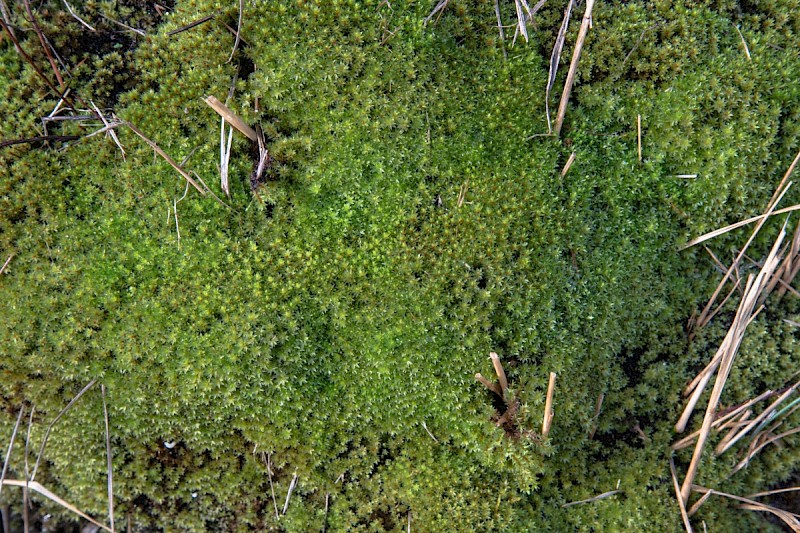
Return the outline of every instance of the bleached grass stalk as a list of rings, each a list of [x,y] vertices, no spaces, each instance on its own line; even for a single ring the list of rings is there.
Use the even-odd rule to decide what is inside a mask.
[[[122,155],[123,160],[125,160],[125,151],[118,139],[115,132],[113,127],[110,127],[111,123],[105,118],[93,101],[90,102],[95,111],[97,115],[103,123],[108,129],[108,133],[112,138],[115,143],[120,150]]]
[[[241,37],[240,36],[242,27],[244,7],[244,0],[239,0],[239,8],[237,28],[235,34],[235,40],[233,48],[229,58],[227,62],[229,63],[231,62],[240,42]]]
[[[797,427],[783,433],[764,438],[761,442],[751,447],[745,457],[737,464],[732,473],[735,473],[748,465],[751,459],[765,447],[770,444],[775,443],[788,436],[795,434],[800,433],[800,427]]]
[[[563,123],[572,87],[577,71],[581,53],[592,19],[592,11],[594,6],[595,0],[586,0],[586,8],[576,43],[572,59],[559,106],[555,127],[555,135],[559,137]]]
[[[73,18],[74,18],[80,23],[88,29],[93,32],[97,32],[97,30],[80,17],[72,8],[66,0],[62,0],[65,6]]]
[[[271,466],[271,454],[267,454],[267,465],[268,475],[275,514],[276,520],[280,520],[276,499],[272,477]]]
[[[85,386],[59,413],[51,422],[48,426],[41,444],[37,457],[33,472],[30,479],[34,480],[38,470],[50,432],[54,426],[63,415],[97,382],[93,380]]]
[[[746,496],[750,499],[759,497],[763,497],[782,493],[800,491],[800,486],[795,487],[791,487],[761,492],[753,494]]]
[[[692,485],[692,490],[703,494],[709,493],[725,497],[742,503],[739,508],[750,510],[754,510],[764,512],[768,512],[776,516],[786,523],[793,531],[800,532],[800,515],[765,504],[756,501],[751,499],[722,492],[696,485]]]
[[[47,489],[39,483],[34,481],[20,480],[3,480],[2,483],[5,486],[15,486],[24,488],[27,486],[31,490],[49,499],[60,506],[81,517],[98,527],[108,532],[113,533],[109,527],[101,523],[79,510],[78,508],[62,499]]]
[[[107,484],[108,494],[109,520],[112,531],[115,531],[114,509],[113,490],[113,480],[112,457],[111,445],[110,440],[109,421],[106,398],[105,386],[101,383],[101,390],[103,405],[103,409],[105,429],[105,434],[107,458]]]
[[[7,472],[9,461],[13,448],[14,441],[19,427],[19,425],[25,410],[24,406],[21,408],[10,439],[9,444],[8,450],[4,460],[2,471],[0,474],[0,494],[2,494],[2,489],[5,478]]]
[[[549,380],[544,410],[542,430],[542,437],[546,439],[550,431],[554,414],[552,406],[556,377],[556,373],[551,372],[549,376]]]
[[[287,494],[284,506],[282,512],[283,515],[285,516],[288,510],[289,502],[292,494],[297,484],[298,479],[298,475],[295,473],[290,484]]]
[[[225,129],[225,119],[221,118],[220,154],[221,188],[229,198],[230,197],[229,184],[229,165],[231,152],[232,134],[232,127],[229,127],[229,132],[226,140]]]
[[[10,254],[6,261],[4,263],[2,267],[0,267],[0,274],[3,274],[6,268],[14,256],[14,254]]]
[[[451,0],[440,0],[428,16],[423,20],[423,26],[427,26],[427,25],[433,17],[442,12],[446,8],[450,1]]]
[[[673,482],[673,486],[679,506],[681,515],[685,529],[687,533],[693,533],[693,532],[689,518],[683,498],[681,496],[681,492],[677,476],[675,465],[672,456],[669,456],[669,462],[671,477]]]
[[[698,318],[698,324],[703,324],[707,323],[707,318],[718,296],[734,270],[745,255],[746,251],[764,224],[768,216],[773,213],[780,201],[790,188],[793,182],[785,183],[782,181],[775,193],[768,207],[765,217],[759,220],[750,237],[743,247],[739,252],[725,275],[717,287]]]
[[[590,503],[605,499],[620,493],[624,491],[621,490],[612,490],[584,500],[576,501],[562,504],[562,508],[566,508],[571,506],[583,504]]]
[[[692,458],[681,489],[681,494],[684,504],[687,504],[692,488],[692,484],[697,473],[702,452],[708,437],[714,417],[720,398],[747,325],[754,313],[756,302],[764,287],[777,267],[780,261],[778,254],[786,233],[785,224],[774,244],[760,272],[755,278],[751,275],[748,279],[745,292],[733,322],[726,336],[727,348],[723,354],[719,366],[717,377],[708,404]]]
[[[576,153],[572,152],[565,164],[561,172],[561,178],[565,177],[574,162],[576,158]]]
[[[638,160],[640,164],[642,161],[642,130],[641,125],[642,123],[640,114],[637,114],[637,133],[638,155]]]
[[[567,6],[565,9],[563,20],[552,51],[550,60],[549,71],[545,102],[547,123],[548,123],[548,134],[552,134],[552,130],[549,105],[550,99],[550,94],[553,86],[556,80],[559,63],[571,15],[572,8],[574,4],[573,0],[567,0]]]
[[[725,452],[754,428],[763,421],[767,420],[770,415],[774,414],[776,408],[794,392],[800,384],[800,382],[797,382],[780,396],[757,417],[753,420],[728,441],[717,446],[715,453],[719,455]]]
[[[737,25],[735,26],[734,26],[738,34],[739,35],[743,45],[745,53],[749,61],[753,61],[746,41],[738,25]]]

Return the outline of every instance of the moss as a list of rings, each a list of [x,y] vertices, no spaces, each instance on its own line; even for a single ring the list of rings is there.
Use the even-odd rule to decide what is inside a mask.
[[[761,209],[797,148],[798,21],[791,3],[630,2],[598,4],[561,140],[534,136],[547,130],[543,101],[547,61],[563,9],[543,7],[528,44],[498,41],[493,11],[480,2],[453,2],[435,23],[422,24],[431,7],[412,2],[296,1],[246,7],[241,44],[230,63],[236,9],[205,0],[179,2],[162,18],[139,4],[87,3],[82,12],[99,26],[97,39],[78,43],[81,27],[53,1],[42,21],[74,73],[73,91],[129,120],[216,191],[219,119],[200,97],[233,93],[228,106],[264,130],[272,160],[261,185],[252,193],[253,146],[235,134],[228,207],[186,189],[181,177],[128,130],[118,129],[125,160],[111,140],[98,136],[68,145],[20,145],[0,151],[0,251],[16,254],[0,284],[3,407],[9,414],[0,437],[8,438],[19,404],[37,405],[32,441],[39,443],[46,423],[90,379],[106,385],[112,426],[117,509],[140,527],[183,530],[403,530],[410,518],[419,530],[680,530],[666,459],[682,387],[712,353],[727,327],[725,312],[690,345],[683,325],[714,287],[716,276],[700,251],[675,252],[685,239]],[[99,393],[92,391],[55,428],[48,445],[41,480],[93,514],[105,514],[104,440]],[[752,325],[724,399],[729,405],[785,383],[798,363],[793,331],[781,318],[796,319],[796,302],[775,303]],[[58,100],[6,41],[0,45],[0,109],[15,120],[0,123],[1,138],[30,137]],[[789,438],[785,449],[769,451],[718,489],[748,494],[789,477],[798,465],[797,448]],[[489,422],[497,407],[471,376],[492,374],[488,351],[501,353],[519,408],[516,436]],[[721,505],[698,514],[713,530],[767,528],[757,515]],[[548,440],[536,438],[550,371],[558,373],[555,424]],[[706,458],[701,483],[724,478],[735,459]],[[145,38],[115,34],[100,13],[149,30]],[[618,484],[624,493],[594,504],[563,508],[562,504],[611,490]],[[299,480],[285,516],[275,519],[271,482],[280,508],[295,474]],[[52,133],[77,136],[91,130],[86,123],[54,124]],[[738,244],[736,233],[711,243],[721,257]],[[643,118],[644,161],[637,161],[636,115]],[[217,18],[172,36],[167,33],[212,13]],[[752,61],[744,55],[737,24],[750,46]],[[754,250],[763,249],[772,229],[768,224]],[[563,178],[559,173],[572,152],[576,162]],[[514,6],[502,4],[503,18],[511,21]],[[37,40],[26,34],[22,45],[34,51]],[[600,393],[606,398],[599,418],[594,409]]]

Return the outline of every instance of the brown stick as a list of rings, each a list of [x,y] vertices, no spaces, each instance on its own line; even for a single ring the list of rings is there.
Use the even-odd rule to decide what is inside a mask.
[[[561,178],[565,177],[567,173],[576,159],[576,153],[572,152],[564,166],[561,173]]]
[[[672,457],[670,455],[669,459],[669,463],[673,485],[679,505],[681,516],[687,533],[693,533],[691,525],[684,502],[681,496],[680,488],[677,477],[675,465]]]
[[[503,394],[501,389],[499,385],[490,381],[479,373],[475,373],[475,379],[484,385],[488,389],[496,394],[501,398],[503,398]]]
[[[639,113],[637,116],[637,131],[638,153],[638,160],[640,164],[642,161],[642,139],[641,120],[641,116]]]
[[[32,25],[34,30],[38,37],[41,43],[53,71],[60,86],[64,89],[64,82],[58,69],[55,61],[50,51],[42,31],[37,23],[30,7],[30,4],[28,0],[23,0],[24,7]]]
[[[582,22],[572,59],[560,102],[555,127],[555,135],[559,137],[563,123],[572,87],[576,74],[581,53],[591,22],[591,15],[595,0],[587,0],[585,13]]]
[[[214,96],[209,96],[204,99],[204,101],[232,126],[245,135],[253,141],[258,143],[258,136],[255,130],[248,125],[237,115]]]

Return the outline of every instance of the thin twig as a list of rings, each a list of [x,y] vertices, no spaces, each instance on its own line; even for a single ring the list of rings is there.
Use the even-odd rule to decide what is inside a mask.
[[[173,36],[182,32],[186,31],[215,18],[216,14],[212,15],[209,15],[196,20],[188,24],[174,30],[167,32],[167,36]]]
[[[146,37],[146,33],[142,30],[135,28],[116,20],[101,14],[101,16],[107,20],[120,26],[143,37]]]
[[[43,33],[36,20],[30,7],[29,0],[23,0],[23,4],[34,30],[38,37],[44,50],[53,71],[60,86],[64,88],[64,82],[60,72],[52,55]]]
[[[586,0],[586,8],[576,43],[572,59],[565,84],[558,110],[554,132],[556,136],[560,135],[573,83],[576,75],[582,49],[591,23],[592,11],[594,6],[595,0]]]
[[[507,378],[497,353],[491,351],[490,355],[495,371],[498,377],[498,380],[502,393],[501,397],[505,400],[506,392],[507,394],[508,385]]]
[[[211,107],[215,111],[231,125],[254,142],[258,142],[258,137],[256,131],[248,125],[234,112],[214,96],[209,96],[204,99],[205,103]]]
[[[675,492],[679,506],[682,519],[687,533],[693,533],[685,505],[682,497],[678,480],[676,470],[672,456],[669,456],[669,463],[671,475]]]
[[[448,5],[450,0],[440,0],[428,16],[423,20],[423,26],[426,26],[434,16],[443,11]]]
[[[10,457],[12,452],[13,446],[14,441],[17,433],[20,422],[24,413],[25,409],[24,405],[20,409],[20,411],[11,436],[7,453],[4,460],[3,466],[2,473],[0,473],[0,495],[2,492],[3,481],[4,482],[8,467]]]
[[[34,480],[51,430],[58,421],[96,382],[96,380],[92,380],[74,397],[70,401],[49,424],[42,441],[32,475],[30,479]]]
[[[501,398],[503,398],[503,392],[500,386],[496,383],[490,381],[479,373],[475,373],[475,379],[484,385],[488,389],[495,394]]]
[[[576,152],[572,152],[563,168],[561,172],[561,178],[565,177],[570,168],[574,162],[576,158]]]

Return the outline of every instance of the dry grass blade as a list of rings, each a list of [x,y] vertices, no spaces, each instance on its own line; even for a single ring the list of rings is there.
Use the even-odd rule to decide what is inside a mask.
[[[63,79],[50,50],[50,49],[43,33],[37,22],[31,9],[29,0],[23,0],[23,5],[29,20],[33,27],[34,31],[37,35],[44,50],[53,71],[59,84],[63,88],[65,85]]]
[[[561,26],[554,45],[551,55],[549,69],[548,82],[546,88],[546,97],[545,101],[547,122],[548,122],[548,133],[552,133],[549,108],[550,94],[556,79],[558,67],[565,40],[571,14],[572,8],[574,4],[573,0],[568,0]]]
[[[101,391],[103,403],[103,409],[105,428],[106,447],[107,457],[107,476],[108,494],[109,516],[109,520],[112,531],[115,531],[113,492],[113,482],[112,459],[109,426],[109,420],[106,400],[105,387],[102,383],[101,386]]]
[[[186,31],[211,20],[215,18],[216,15],[210,15],[203,17],[181,27],[166,33],[169,36],[173,36],[182,32]]]
[[[549,380],[544,410],[542,430],[542,437],[547,439],[551,427],[554,414],[552,406],[556,377],[556,373],[551,372],[549,376]]]
[[[143,37],[146,37],[146,33],[142,30],[132,27],[122,22],[109,17],[105,15],[101,14],[102,17],[107,20],[125,29]]]
[[[125,160],[125,152],[114,131],[114,128],[119,124],[114,124],[114,127],[111,127],[111,123],[105,118],[93,101],[90,102],[95,111],[97,115],[103,123],[108,130],[108,132],[117,146],[120,150],[122,155],[123,160]]]
[[[528,14],[531,12],[525,0],[515,0],[515,5],[518,22],[517,24],[517,28],[524,38],[527,43],[529,40],[527,29],[526,18],[527,16],[525,12],[527,10]]]
[[[283,516],[287,514],[290,498],[297,484],[298,479],[298,475],[295,473],[290,484],[287,494],[284,506],[282,512]]]
[[[213,109],[232,126],[253,141],[258,143],[258,137],[256,131],[248,125],[236,114],[214,96],[209,96],[204,99],[205,103]]]
[[[738,25],[735,28],[742,42],[746,56],[747,56],[748,60],[752,61],[752,58],[750,53],[749,48],[743,35]]]
[[[279,520],[279,513],[277,505],[272,477],[271,468],[271,454],[267,454],[267,467],[270,486],[272,498],[275,514],[276,520]]]
[[[696,485],[691,485],[693,491],[705,494],[710,492],[716,495],[721,496],[744,503],[740,507],[744,509],[761,511],[771,513],[783,520],[794,532],[800,532],[800,521],[797,514],[793,513],[743,497],[730,494],[710,489]]]
[[[773,195],[764,218],[759,221],[744,246],[739,252],[728,270],[720,282],[698,318],[696,323],[703,325],[707,323],[709,314],[723,287],[734,271],[737,269],[740,262],[745,255],[746,251],[764,224],[767,218],[775,209],[783,197],[788,191],[793,183],[790,182],[786,183],[787,174]]]
[[[638,155],[638,160],[641,164],[642,160],[642,138],[641,119],[641,115],[637,113],[637,133]]]
[[[624,491],[620,490],[612,490],[584,500],[576,501],[562,504],[562,508],[566,508],[571,506],[594,502],[605,499],[620,493]]]
[[[6,268],[14,256],[14,254],[11,254],[7,259],[3,265],[4,266],[0,267],[0,274],[3,274]]]
[[[206,191],[200,187],[184,169],[180,166],[165,152],[153,141],[146,136],[137,128],[129,122],[125,121],[120,121],[128,127],[138,136],[142,139],[159,155],[169,164],[190,184],[201,194],[205,196]]]
[[[50,433],[52,429],[57,422],[97,381],[93,380],[83,388],[59,413],[51,422],[48,426],[41,444],[33,472],[30,478],[32,482],[35,478]]]
[[[720,398],[737,352],[744,335],[744,331],[753,316],[756,302],[764,287],[777,267],[779,262],[778,254],[786,233],[785,224],[774,244],[759,274],[754,278],[750,276],[744,296],[741,301],[733,322],[726,336],[727,348],[722,355],[716,380],[708,404],[692,458],[681,491],[681,495],[685,504],[688,500],[693,482],[697,472],[701,455],[711,428]]]
[[[67,2],[66,0],[62,0],[65,6],[73,18],[74,18],[80,23],[92,32],[98,31],[79,16],[77,14]]]
[[[768,214],[764,214],[752,217],[747,219],[713,231],[696,238],[679,248],[679,250],[684,250],[739,228],[753,223],[763,221],[769,217],[789,213],[795,211],[800,210],[800,204],[773,211]]]
[[[679,506],[683,523],[687,533],[693,533],[693,532],[689,518],[683,498],[681,497],[681,493],[673,458],[670,455],[669,462],[670,470],[674,489]]]
[[[504,31],[501,18],[500,6],[499,5],[499,0],[494,0],[494,6],[500,38],[504,44],[505,38]],[[504,56],[508,57],[504,47]]]
[[[440,0],[428,16],[423,20],[423,26],[427,25],[433,17],[442,12],[448,5],[450,0]]]
[[[574,162],[576,158],[576,153],[572,152],[564,166],[561,172],[561,178],[565,177],[570,168]]]
[[[506,394],[508,389],[508,384],[505,372],[500,361],[497,353],[491,351],[490,355],[495,371],[498,377],[499,384],[502,391],[501,397],[505,399]]]
[[[770,415],[774,414],[776,408],[794,392],[800,384],[799,381],[782,394],[757,417],[750,422],[734,436],[726,442],[721,442],[717,447],[715,451],[718,456],[728,450],[749,432],[759,424],[767,420]]]
[[[232,134],[232,127],[229,127],[229,133],[226,140],[225,129],[225,121],[223,117],[221,120],[220,155],[220,165],[221,187],[224,193],[230,198],[229,183],[229,165],[231,152]]]
[[[4,460],[3,466],[2,473],[0,473],[0,483],[4,482],[8,467],[9,461],[13,448],[14,441],[19,427],[19,425],[25,410],[24,405],[20,410],[18,417],[16,422],[10,439],[9,444],[8,450]],[[0,484],[0,495],[2,492],[2,484]]]
[[[83,518],[98,527],[102,529],[113,533],[111,529],[105,525],[95,520],[88,515],[79,510],[78,508],[62,499],[37,482],[33,481],[28,482],[24,480],[3,480],[3,485],[10,486],[15,486],[25,488],[26,486],[30,489],[49,499],[64,508]]]
[[[594,414],[592,427],[588,435],[589,440],[593,438],[596,432],[598,425],[598,420],[601,412],[602,406],[604,399],[604,393],[600,393],[596,402],[595,414]]]
[[[791,487],[782,489],[778,489],[756,493],[747,496],[747,498],[752,498],[768,496],[782,493],[800,491],[800,486],[796,487]]]
[[[229,63],[231,62],[240,42],[240,37],[242,25],[244,8],[244,0],[239,0],[239,10],[237,28],[235,34],[235,40],[233,48],[229,58],[227,62]]]
[[[595,0],[586,0],[586,8],[576,43],[572,59],[559,106],[555,127],[555,135],[559,136],[562,127],[573,83],[576,75],[581,53],[591,22],[592,12]]]
[[[765,447],[770,444],[777,442],[786,437],[795,434],[800,433],[800,427],[798,427],[780,434],[768,437],[764,439],[758,444],[751,447],[746,455],[736,466],[731,473],[735,473],[748,465],[751,459]]]

